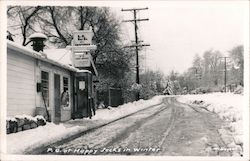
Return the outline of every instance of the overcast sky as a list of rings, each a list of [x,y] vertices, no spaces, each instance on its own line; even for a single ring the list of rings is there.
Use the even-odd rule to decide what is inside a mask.
[[[120,6],[123,6],[124,9],[129,8],[146,7],[150,8],[147,10],[143,10],[138,13],[138,18],[149,18],[149,21],[144,21],[139,23],[139,38],[145,42],[143,43],[149,43],[151,47],[145,47],[139,54],[145,58],[140,64],[144,67],[145,65],[150,69],[158,69],[167,74],[172,70],[175,70],[182,73],[190,67],[195,54],[202,55],[207,50],[212,49],[221,51],[225,55],[229,53],[227,51],[238,45],[244,44],[244,28],[249,31],[247,20],[248,22],[248,8],[249,6],[247,1],[201,1],[156,1],[128,1],[130,2],[122,1],[118,2],[114,1],[94,3],[87,1],[84,5],[100,6],[104,5],[110,7],[119,20],[124,20],[133,19],[133,12],[122,12]],[[128,42],[134,40],[134,25],[130,22],[122,24],[123,30],[123,38]],[[66,1],[64,5],[70,5]],[[75,5],[83,5],[80,2]]]
[[[146,60],[142,64],[146,61],[146,65],[151,69],[159,69],[168,74],[170,70],[175,70],[181,73],[191,66],[193,58],[196,53],[202,55],[204,51],[211,49],[218,50],[225,54],[229,54],[226,52],[235,46],[244,43],[244,29],[246,18],[246,4],[233,2],[234,3],[216,3],[215,1],[210,3],[207,2],[203,3],[196,1],[190,1],[187,3],[182,3],[177,1],[177,3],[171,2],[169,3],[165,2],[160,5],[144,5],[150,9],[141,11],[138,14],[140,18],[149,18],[149,21],[140,22],[139,29],[139,36],[145,43],[149,43],[151,46],[144,49],[140,54],[146,56]],[[123,23],[124,38],[128,40],[134,40],[134,27],[132,23]],[[132,19],[133,15],[132,12],[120,12],[121,8],[114,8],[113,10],[117,15],[119,17],[123,19]],[[132,7],[123,7],[127,9]]]

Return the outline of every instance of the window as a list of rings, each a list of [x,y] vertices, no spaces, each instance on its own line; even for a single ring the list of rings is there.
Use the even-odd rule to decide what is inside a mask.
[[[49,104],[49,73],[44,71],[41,72],[41,77],[42,93],[42,98],[43,100],[41,101],[45,102],[45,103],[48,108]]]
[[[69,87],[69,83],[68,78],[64,77],[63,78],[63,91],[68,91]]]
[[[61,96],[61,106],[64,108],[68,108],[69,106],[69,90],[68,92],[69,88],[69,82],[68,78],[64,77],[63,78],[63,92]]]

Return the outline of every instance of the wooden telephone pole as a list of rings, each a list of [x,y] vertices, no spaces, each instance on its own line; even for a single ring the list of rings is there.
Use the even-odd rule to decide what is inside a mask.
[[[224,58],[224,85],[225,89],[224,92],[226,92],[226,88],[227,84],[226,81],[227,83],[227,59],[230,57],[221,57],[219,58]]]
[[[149,8],[145,7],[147,8],[141,8],[125,9],[120,10],[123,11],[132,11],[134,16],[134,19],[130,20],[126,20],[122,22],[132,22],[134,23],[135,37],[135,45],[128,46],[131,47],[135,47],[136,55],[136,83],[139,84],[140,84],[139,73],[139,47],[147,46],[151,46],[148,44],[140,44],[141,41],[138,40],[138,35],[137,30],[138,32],[138,27],[137,23],[140,21],[146,21],[150,20],[148,18],[146,19],[137,19],[137,12],[141,10],[146,10]],[[136,99],[137,100],[139,100],[140,94],[141,93],[137,92]]]

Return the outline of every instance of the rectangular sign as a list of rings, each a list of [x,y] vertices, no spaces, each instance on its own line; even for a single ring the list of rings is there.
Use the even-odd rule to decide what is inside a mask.
[[[74,53],[74,66],[77,67],[90,67],[91,65],[91,59],[90,61],[91,54],[87,52],[86,53],[84,52],[80,53]]]
[[[82,46],[91,45],[92,43],[93,32],[90,30],[84,30],[82,31],[77,31],[73,33],[73,46]]]
[[[79,88],[80,90],[84,90],[85,88],[85,81],[79,81]]]

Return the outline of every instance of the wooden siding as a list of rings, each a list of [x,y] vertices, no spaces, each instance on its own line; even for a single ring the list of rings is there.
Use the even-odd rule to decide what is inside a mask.
[[[63,77],[67,77],[69,79],[69,83],[70,105],[68,110],[67,108],[67,115],[71,116],[71,112],[73,103],[72,96],[73,98],[72,89],[72,78],[69,70],[61,67],[62,66],[57,66],[48,62],[43,61],[24,54],[12,49],[8,48],[7,51],[7,112],[7,116],[12,117],[12,116],[24,114],[34,116],[36,107],[44,107],[44,103],[42,99],[41,92],[36,92],[36,83],[41,81],[41,71],[45,71],[49,73],[49,105],[48,109],[51,115],[52,122],[55,118],[54,85],[54,74],[60,75],[60,95],[63,91]]]
[[[18,53],[14,50],[8,49],[7,52],[8,52],[7,57],[7,109],[8,107],[7,114],[8,116],[12,116],[24,114],[29,115],[34,115],[35,109],[36,90],[35,71],[35,59],[25,55]]]
[[[65,77],[69,78],[69,82],[70,84],[71,82],[70,72],[68,70],[58,67],[46,62],[40,61],[38,67],[37,71],[39,75],[38,78],[40,79],[36,80],[40,82],[41,75],[41,71],[45,71],[49,73],[49,105],[48,109],[50,110],[51,114],[51,118],[54,123],[55,120],[55,106],[54,97],[55,93],[54,88],[54,74],[56,74],[60,75],[60,80],[62,80],[64,76]],[[41,96],[39,97],[37,97],[37,104],[35,104],[39,107],[44,107],[44,104]],[[62,85],[63,86],[62,81],[60,81],[60,95],[63,91]],[[71,85],[69,84],[69,89],[70,97],[72,92]],[[71,109],[73,104],[72,101],[74,100],[70,99],[70,109]],[[37,94],[40,95],[40,93]]]

